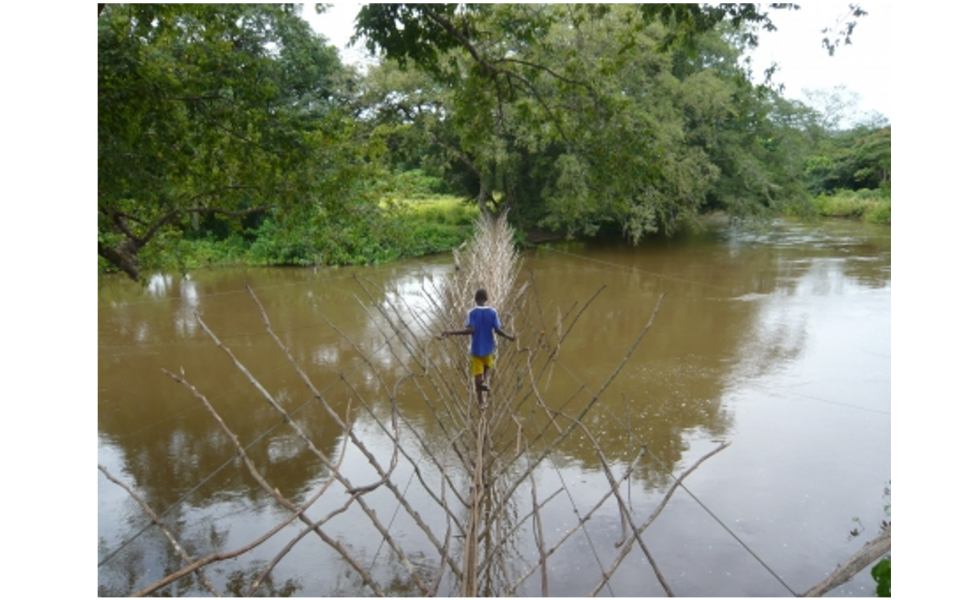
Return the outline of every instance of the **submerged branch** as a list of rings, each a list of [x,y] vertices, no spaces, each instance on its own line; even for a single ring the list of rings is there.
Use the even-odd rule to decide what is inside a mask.
[[[848,581],[861,571],[891,551],[892,545],[891,530],[892,524],[888,524],[879,535],[868,542],[848,560],[839,566],[825,579],[801,595],[805,597],[821,597],[831,590]]]

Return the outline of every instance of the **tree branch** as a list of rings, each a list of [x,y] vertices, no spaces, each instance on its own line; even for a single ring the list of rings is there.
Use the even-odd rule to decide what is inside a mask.
[[[141,219],[127,215],[119,211],[106,207],[100,206],[100,211],[109,218],[116,228],[137,246],[137,250],[142,244],[139,238],[127,224],[126,219],[132,220],[143,225],[147,225]]]
[[[469,168],[478,178],[482,179],[482,171],[463,151],[444,141],[432,131],[427,130],[427,133],[434,142],[451,152]]]
[[[558,131],[565,142],[570,143],[562,127],[553,112],[530,81],[521,74],[501,69],[495,66],[485,59],[467,37],[448,20],[431,9],[423,7],[424,14],[442,27],[459,41],[476,62],[492,73],[496,82],[496,76],[503,75],[508,79],[514,77],[524,83],[547,113],[556,126]],[[498,99],[499,97],[499,85],[498,87]]]
[[[139,280],[139,267],[137,263],[137,254],[161,229],[183,214],[197,213],[218,214],[235,217],[263,212],[275,207],[270,205],[238,210],[229,210],[212,207],[193,206],[173,209],[164,214],[151,224],[139,217],[104,206],[99,207],[100,212],[110,219],[116,229],[127,238],[114,247],[110,246],[98,241],[98,254],[125,273],[134,280]],[[191,203],[220,191],[242,189],[260,189],[256,186],[227,186],[200,193],[187,201]],[[138,235],[130,226],[128,220],[147,228],[143,235]]]
[[[424,5],[422,9],[425,15],[431,19],[460,41],[461,45],[468,51],[475,61],[494,73],[499,73],[499,70],[484,59],[479,52],[466,36],[447,19]]]
[[[544,71],[556,78],[569,84],[581,86],[591,89],[591,87],[588,83],[581,81],[570,79],[555,72],[550,68],[544,65],[538,64],[521,59],[504,57],[493,61],[496,63],[515,63],[520,64]]]
[[[690,467],[682,473],[679,477],[675,478],[674,482],[655,509],[652,512],[648,518],[637,530],[641,533],[648,528],[662,511],[678,487],[682,484],[683,480],[702,464],[706,460],[728,447],[733,442],[725,441],[718,446],[699,459]]]
[[[892,546],[891,529],[892,525],[887,525],[879,535],[865,544],[862,548],[843,564],[838,566],[828,577],[801,595],[803,597],[821,597],[829,591],[850,580],[859,572],[891,551]]]
[[[326,534],[320,527],[327,519],[315,522],[305,514],[306,509],[322,495],[332,481],[336,480],[346,485],[346,479],[341,476],[339,471],[342,464],[339,459],[336,464],[329,462],[323,453],[316,452],[330,471],[332,476],[324,486],[305,505],[298,507],[280,493],[278,488],[270,486],[253,462],[240,442],[238,437],[226,424],[210,403],[208,399],[183,378],[163,369],[164,373],[191,391],[204,405],[233,444],[239,456],[256,482],[281,505],[292,513],[281,527],[285,526],[297,518],[309,527],[301,533],[314,532],[326,543],[339,552],[343,557],[359,574],[365,584],[370,586],[376,595],[381,597],[385,595],[366,569],[357,563],[344,548],[342,543]],[[268,534],[245,548],[241,552],[211,555],[193,564],[201,566],[215,560],[236,556],[263,542],[279,530],[275,528]],[[166,585],[187,573],[189,566],[133,594],[137,596],[144,596]],[[220,342],[206,326],[201,319],[197,317],[199,323],[211,338],[233,358],[232,354]],[[264,391],[260,385],[245,368],[233,359],[235,363],[254,385]],[[286,413],[281,409],[284,418],[295,430],[299,429]],[[356,496],[352,496],[342,508],[350,504]],[[311,441],[307,440],[308,445],[315,449]],[[344,440],[344,451],[340,452],[342,459],[346,446]],[[284,548],[278,557],[287,553]],[[267,394],[268,401],[276,402]],[[259,586],[259,579],[254,583]],[[330,516],[340,511],[334,511]]]
[[[147,514],[150,518],[161,530],[182,560],[189,566],[194,564],[194,560],[176,539],[174,535],[142,497],[134,490],[121,481],[117,479],[102,465],[98,464],[98,468],[104,475],[109,480],[122,488],[130,494]],[[212,583],[206,575],[199,571],[199,566],[195,569],[203,583],[215,596],[221,597],[219,591]]]
[[[140,238],[130,237],[137,241],[140,248],[153,238],[161,228],[169,223],[182,214],[193,213],[221,214],[229,216],[241,216],[265,211],[273,207],[269,206],[263,206],[240,210],[233,211],[211,207],[199,207],[196,206],[188,208],[180,208],[172,210],[153,223],[144,235]],[[253,186],[232,186],[220,189],[241,189],[245,187],[252,189],[258,189]],[[211,195],[215,192],[209,192],[195,197],[191,200],[196,200],[206,195]]]
[[[111,247],[105,245],[98,241],[98,254],[113,265],[120,269],[135,281],[139,280],[139,270],[136,262],[135,255],[128,256]]]
[[[136,223],[143,226],[148,226],[148,223],[141,218],[121,211],[111,210],[106,210],[102,209],[103,212],[112,218],[115,219],[119,217]],[[125,227],[121,227],[118,222],[118,227],[129,237],[134,237]]]

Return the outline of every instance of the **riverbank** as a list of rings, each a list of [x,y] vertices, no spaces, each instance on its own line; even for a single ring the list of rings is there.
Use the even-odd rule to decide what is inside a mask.
[[[462,245],[473,233],[475,220],[480,211],[467,200],[447,194],[411,199],[386,199],[376,210],[345,210],[319,218],[299,221],[282,215],[267,217],[255,225],[232,230],[213,226],[182,233],[177,239],[165,240],[162,256],[150,256],[150,263],[163,265],[165,270],[182,272],[213,267],[246,266],[347,266],[376,264],[446,252]],[[114,269],[101,257],[98,262],[98,273],[104,274]]]
[[[292,219],[267,218],[255,226],[232,231],[210,227],[182,235],[176,240],[168,241],[161,257],[151,257],[169,271],[187,272],[205,268],[239,266],[323,266],[331,267],[382,264],[404,258],[414,258],[451,251],[470,239],[479,210],[468,198],[437,194],[384,199],[376,210],[355,214],[348,212],[309,221],[296,222]],[[872,190],[844,191],[829,196],[821,195],[811,201],[805,215],[789,214],[806,218],[835,217],[862,220],[869,223],[891,224],[891,200],[889,191]],[[517,233],[517,244],[534,245],[564,238],[562,233],[532,229]],[[113,271],[111,266],[100,257],[97,270],[101,274]],[[709,222],[728,218],[724,215],[713,214],[702,217]]]
[[[832,195],[821,194],[812,200],[819,216],[824,217],[839,217],[860,219],[868,223],[883,224],[891,224],[891,190],[870,190],[865,189],[857,191],[841,190]]]

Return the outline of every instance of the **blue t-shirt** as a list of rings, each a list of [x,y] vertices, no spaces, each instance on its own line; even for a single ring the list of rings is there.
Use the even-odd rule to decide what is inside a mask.
[[[495,348],[494,328],[502,328],[495,308],[484,306],[477,306],[470,311],[465,325],[474,329],[471,344],[471,355],[479,357],[483,357],[492,354]]]

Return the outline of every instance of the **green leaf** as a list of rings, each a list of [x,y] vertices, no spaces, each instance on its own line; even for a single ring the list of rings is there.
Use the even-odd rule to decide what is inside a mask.
[[[871,570],[871,575],[877,584],[877,588],[876,592],[878,597],[891,597],[891,558],[885,558],[875,565]]]

